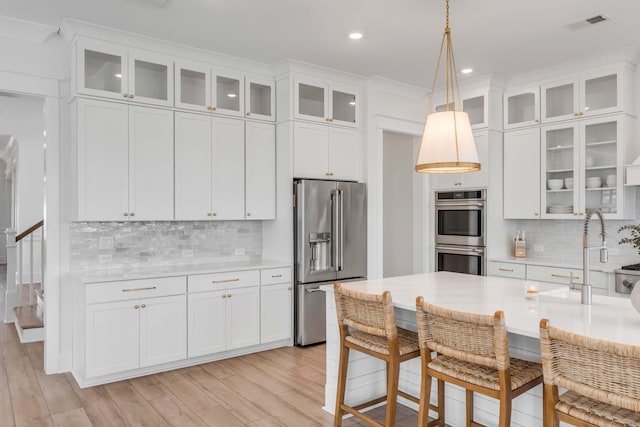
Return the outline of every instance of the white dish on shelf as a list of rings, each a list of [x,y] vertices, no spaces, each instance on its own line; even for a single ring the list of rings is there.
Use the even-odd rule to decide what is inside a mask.
[[[600,177],[590,177],[586,179],[586,188],[598,188],[602,186],[602,181]]]
[[[564,182],[564,180],[562,179],[549,179],[548,182],[548,186],[550,190],[558,190],[562,189]]]
[[[574,181],[574,179],[572,178],[565,178],[564,180],[564,184],[566,189],[573,189]]]

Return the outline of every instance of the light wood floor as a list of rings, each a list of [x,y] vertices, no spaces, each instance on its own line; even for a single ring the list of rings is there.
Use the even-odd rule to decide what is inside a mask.
[[[284,348],[110,384],[80,390],[71,374],[44,375],[43,366],[43,343],[20,344],[13,325],[0,323],[0,426],[211,426],[333,426],[333,416],[323,411],[325,371],[325,346],[321,345],[307,348]],[[399,405],[396,426],[415,426],[418,421],[416,412]],[[384,406],[369,412],[384,423]],[[357,420],[349,419],[342,424],[346,427],[366,425]],[[4,283],[0,283],[0,291],[4,293]]]

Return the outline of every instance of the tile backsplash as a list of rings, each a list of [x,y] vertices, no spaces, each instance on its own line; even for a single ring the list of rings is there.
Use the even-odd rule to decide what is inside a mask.
[[[535,257],[554,258],[559,260],[568,261],[582,260],[583,221],[571,220],[517,220],[512,222],[515,230],[525,230],[527,242],[527,257]],[[617,267],[640,262],[640,255],[633,246],[627,244],[619,245],[618,241],[624,236],[629,236],[628,230],[623,234],[618,234],[618,229],[624,224],[640,224],[640,191],[636,191],[636,220],[608,220],[605,212],[606,246],[612,249],[609,254],[609,264]],[[598,217],[592,217],[589,226],[589,235],[593,246],[600,241],[600,226]],[[533,247],[541,244],[544,248],[544,252],[535,252]],[[596,261],[599,256],[595,252],[591,257]]]
[[[180,221],[162,221],[158,222],[75,222],[71,224],[71,271],[89,271],[95,269],[128,269],[151,266],[191,265],[240,261],[259,260],[262,255],[262,223],[258,221],[220,221],[216,222]]]

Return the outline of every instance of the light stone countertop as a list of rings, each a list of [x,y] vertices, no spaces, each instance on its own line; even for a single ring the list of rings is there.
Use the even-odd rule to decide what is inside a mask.
[[[579,269],[583,269],[582,260],[564,260],[555,258],[535,257],[518,258],[510,256],[505,257],[490,258],[488,262],[500,262],[522,264],[543,266],[563,268]],[[605,264],[599,262],[599,256],[596,250],[591,255],[590,271],[598,271],[613,274],[614,270],[621,268],[621,265],[615,264],[613,262],[603,263]]]
[[[70,274],[76,277],[85,284],[112,281],[179,276],[249,270],[288,267],[292,264],[282,261],[262,259],[245,261],[190,264],[166,265],[150,265],[124,269],[114,268],[86,271],[75,271]]]
[[[568,287],[555,284],[501,277],[479,276],[447,272],[436,272],[417,275],[368,280],[345,283],[343,286],[365,292],[379,294],[388,289],[397,308],[415,311],[416,296],[423,296],[429,303],[456,310],[484,314],[492,314],[499,310],[504,311],[508,331],[515,334],[539,338],[539,323],[542,318],[550,319],[551,325],[577,333],[601,339],[635,345],[640,345],[640,314],[632,306],[629,300],[612,297],[593,295],[593,305],[581,305],[579,292],[570,292]],[[531,299],[525,298],[526,290],[532,287],[538,289],[539,295]],[[323,286],[323,290],[332,291],[332,286]]]

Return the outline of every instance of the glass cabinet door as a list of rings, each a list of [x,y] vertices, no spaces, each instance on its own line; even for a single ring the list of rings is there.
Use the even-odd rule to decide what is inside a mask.
[[[134,51],[130,56],[130,93],[129,98],[134,101],[158,105],[173,106],[173,62],[171,58],[148,52]]]
[[[357,121],[357,114],[359,107],[357,103],[359,100],[359,96],[351,91],[350,90],[332,87],[330,89],[330,104],[331,110],[329,114],[329,118],[330,122],[340,124],[342,125],[355,126]]]
[[[486,104],[486,97],[487,96],[483,95],[464,98],[463,101],[463,111],[467,113],[469,117],[472,129],[476,129],[480,128],[487,127]]]
[[[543,172],[541,185],[542,193],[543,218],[571,218],[578,215],[579,209],[579,195],[580,178],[577,174],[579,149],[578,144],[578,128],[574,125],[566,125],[543,128],[542,133],[542,149],[541,164]]]
[[[211,73],[210,68],[207,64],[203,64],[184,62],[176,62],[175,67],[176,76],[175,81],[175,107],[201,111],[212,111],[211,96]]]
[[[237,73],[222,71],[216,71],[213,81],[213,95],[212,97],[215,101],[213,106],[214,111],[235,116],[240,116],[244,115],[244,85],[243,76]]]
[[[535,125],[539,123],[540,113],[539,90],[538,86],[517,91],[504,93],[504,128],[509,129],[525,126]]]
[[[256,79],[247,77],[245,81],[246,105],[246,116],[249,118],[273,121],[275,120],[275,90],[273,81],[269,81],[260,79]]]
[[[106,43],[86,43],[82,40],[78,42],[77,51],[77,92],[90,95],[121,99],[129,97],[128,88],[127,59],[127,51],[122,47]]]
[[[294,118],[325,122],[329,122],[328,105],[326,99],[328,91],[328,87],[326,83],[318,81],[308,80],[296,80],[294,86]]]
[[[620,215],[620,207],[618,196],[622,181],[622,170],[618,166],[619,140],[619,120],[606,118],[586,121],[582,124],[583,139],[585,144],[584,155],[585,209],[599,209],[605,214]]]
[[[552,122],[574,118],[579,116],[580,109],[578,99],[579,99],[578,92],[579,89],[578,80],[567,80],[541,86],[541,94],[542,98],[541,103],[542,117],[542,122]]]
[[[583,97],[580,111],[586,116],[597,114],[601,114],[618,111],[620,103],[621,93],[619,93],[621,87],[618,74],[614,72],[610,74],[587,76],[582,80],[582,91]]]

